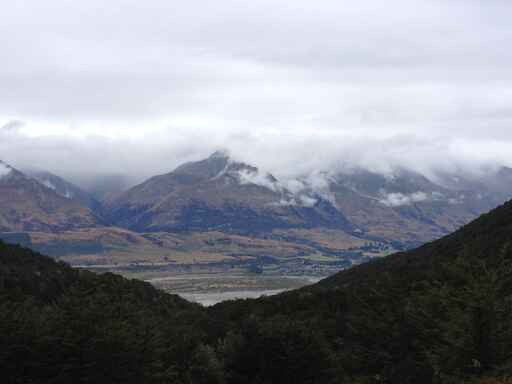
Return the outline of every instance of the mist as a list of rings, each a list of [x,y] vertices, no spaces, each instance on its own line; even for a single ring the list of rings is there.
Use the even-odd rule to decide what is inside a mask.
[[[327,172],[331,174],[347,172],[360,168],[384,174],[388,174],[399,168],[414,170],[432,178],[439,172],[463,172],[476,175],[493,168],[512,165],[509,143],[490,140],[467,140],[444,137],[431,138],[414,135],[395,135],[385,138],[357,137],[331,133],[320,135],[316,133],[295,135],[291,133],[269,132],[255,134],[224,131],[212,136],[208,130],[191,132],[177,129],[166,136],[162,133],[143,138],[115,137],[92,135],[81,137],[66,135],[46,135],[33,137],[22,133],[18,123],[5,126],[0,129],[0,151],[2,160],[19,169],[35,169],[46,170],[68,179],[85,188],[90,188],[102,178],[116,176],[123,187],[133,186],[152,176],[169,172],[184,162],[202,160],[217,150],[225,150],[233,160],[257,166],[261,171],[268,172],[283,180],[298,178],[321,172]]]

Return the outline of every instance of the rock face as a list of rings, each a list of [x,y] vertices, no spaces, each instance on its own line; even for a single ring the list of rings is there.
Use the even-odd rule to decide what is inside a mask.
[[[5,163],[0,161],[0,232],[50,231],[57,231],[96,226],[101,222],[98,216],[80,201],[73,198],[69,198],[59,195],[55,190],[48,187],[37,180],[26,175]]]

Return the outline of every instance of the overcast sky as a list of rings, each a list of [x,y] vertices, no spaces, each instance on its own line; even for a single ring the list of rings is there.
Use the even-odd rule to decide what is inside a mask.
[[[170,170],[181,161],[199,158],[218,148],[228,148],[236,156],[281,174],[293,174],[350,161],[377,167],[394,162],[420,168],[499,162],[512,165],[512,2],[508,0],[371,0],[347,1],[259,0],[251,1],[87,0],[4,1],[0,18],[0,159],[18,166],[34,164],[64,175],[100,172],[128,172],[137,179]]]

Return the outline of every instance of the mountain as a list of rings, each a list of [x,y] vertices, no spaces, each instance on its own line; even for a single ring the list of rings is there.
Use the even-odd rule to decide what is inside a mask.
[[[318,332],[315,337],[329,345],[335,357],[339,382],[372,383],[477,383],[475,377],[486,375],[497,376],[489,381],[482,379],[482,383],[505,383],[512,372],[512,276],[512,202],[509,202],[452,234],[413,250],[392,255],[342,271],[314,285],[266,298],[221,303],[210,309],[210,315],[222,324],[221,334],[231,334],[233,340],[243,340],[236,351],[243,355],[232,361],[230,367],[242,377],[252,377],[255,383],[271,374],[270,382],[278,382],[290,365],[280,359],[280,370],[267,365],[269,360],[278,359],[279,352],[272,353],[273,348],[278,349],[279,341],[270,346],[281,328],[278,324],[303,325]]]
[[[107,215],[110,220],[120,226],[140,232],[183,231],[206,231],[217,230],[230,233],[251,234],[262,232],[270,232],[275,229],[322,227],[342,229],[350,232],[355,229],[340,211],[335,209],[330,201],[323,199],[314,199],[304,196],[300,202],[295,201],[289,191],[281,186],[273,175],[259,171],[256,167],[232,160],[226,153],[216,152],[208,158],[200,161],[183,164],[171,173],[154,177],[122,194],[106,205]]]
[[[0,232],[46,231],[45,232],[68,230],[76,228],[93,227],[100,223],[99,217],[80,201],[73,198],[60,195],[53,189],[43,184],[34,178],[28,176],[5,163],[0,161]]]
[[[498,193],[487,189],[491,179],[468,185],[454,185],[450,188],[437,183],[416,172],[403,169],[395,169],[393,173],[385,175],[359,169],[344,173],[339,173],[330,178],[328,188],[338,209],[356,226],[362,230],[368,237],[392,240],[413,246],[438,238],[451,232],[470,221],[479,215],[494,208],[512,196],[512,184]],[[495,175],[492,180],[500,179],[500,175]]]
[[[48,172],[38,172],[29,177],[6,166],[0,188],[0,238],[20,244],[79,265],[118,265],[158,263],[212,263],[218,265],[272,265],[282,272],[299,271],[310,274],[329,274],[340,269],[400,250],[409,249],[448,234],[510,198],[512,193],[512,170],[503,166],[477,175],[462,171],[442,173],[429,177],[404,168],[396,168],[384,174],[358,168],[315,172],[296,179],[281,179],[252,165],[238,161],[225,152],[217,152],[205,159],[184,164],[169,173],[153,177],[143,183],[103,201],[101,205],[87,192]]]
[[[450,235],[411,251],[396,254],[343,271],[311,286],[260,299],[229,301],[206,309],[158,291],[148,284],[109,274],[97,274],[72,268],[20,247],[0,244],[0,359],[5,382],[102,383],[206,383],[219,384],[294,383],[406,383],[429,384],[472,383],[476,384],[507,383],[512,372],[512,202],[509,202]]]
[[[40,183],[53,190],[60,196],[77,201],[88,207],[95,212],[101,212],[101,203],[90,194],[79,187],[60,177],[47,171],[39,170],[25,170],[24,173],[29,176],[39,181]]]
[[[495,207],[512,196],[511,171],[505,168],[472,182],[444,185],[413,171],[397,168],[390,174],[384,175],[362,169],[354,169],[344,172],[319,172],[294,180],[281,180],[250,165],[235,161],[224,152],[218,152],[206,159],[182,165],[171,173],[154,177],[118,196],[107,204],[107,215],[114,224],[139,232],[217,231],[250,235],[295,229],[333,229],[370,241],[386,242],[409,248],[450,233],[479,215]]]

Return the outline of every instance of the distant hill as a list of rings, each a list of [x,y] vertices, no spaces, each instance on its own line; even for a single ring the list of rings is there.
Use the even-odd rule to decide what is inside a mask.
[[[477,177],[471,178],[467,177],[464,184],[460,175],[459,183],[451,183],[448,187],[439,180],[430,179],[416,172],[404,169],[395,169],[391,174],[380,174],[361,169],[355,169],[348,172],[339,173],[329,178],[328,190],[332,194],[336,207],[356,226],[363,229],[365,236],[397,241],[410,246],[415,246],[448,234],[482,214],[496,207],[512,197],[512,183],[502,182],[499,189],[493,188],[493,184],[503,177],[500,172],[489,173],[485,180]],[[512,178],[512,171],[504,168],[502,172]]]
[[[5,163],[0,161],[0,232],[56,231],[60,231],[88,227],[94,227],[101,223],[101,218],[79,199],[76,199],[72,196],[64,196],[58,193],[56,189],[48,186],[34,178],[28,176]]]
[[[99,213],[101,209],[101,203],[93,196],[79,187],[60,177],[47,171],[39,170],[28,170],[24,173],[37,180],[42,184],[51,189],[61,196],[78,201],[88,207],[93,211]]]

